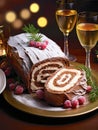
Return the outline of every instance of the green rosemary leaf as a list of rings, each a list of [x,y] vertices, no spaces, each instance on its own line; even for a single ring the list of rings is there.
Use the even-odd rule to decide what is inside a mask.
[[[86,72],[87,84],[91,86],[92,86],[92,90],[89,94],[89,98],[91,102],[95,101],[98,97],[98,86],[92,74],[92,71],[90,69],[83,65],[76,66],[78,67],[78,68]]]
[[[39,34],[39,29],[36,29],[33,24],[29,24],[27,27],[26,24],[23,28],[23,31],[27,32],[25,33],[30,33],[31,35],[27,37],[31,40],[37,41],[41,41],[42,36]]]

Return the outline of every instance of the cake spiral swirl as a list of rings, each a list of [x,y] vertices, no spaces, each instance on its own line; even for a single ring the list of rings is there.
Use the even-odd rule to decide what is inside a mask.
[[[44,60],[36,64],[32,67],[31,76],[31,83],[30,87],[31,85],[30,89],[33,91],[36,91],[38,89],[43,89],[44,87],[44,85],[46,81],[51,75],[52,74],[59,69],[65,66],[69,66],[69,63],[67,59],[59,57],[54,57],[56,58],[52,58],[45,60]]]
[[[58,70],[54,73],[53,74],[53,75],[49,77],[45,84],[45,99],[48,103],[53,105],[56,106],[61,106],[64,102],[67,99],[72,100],[72,98],[82,95],[86,94],[86,90],[87,84],[86,76],[84,71],[69,67],[66,68],[64,67]]]

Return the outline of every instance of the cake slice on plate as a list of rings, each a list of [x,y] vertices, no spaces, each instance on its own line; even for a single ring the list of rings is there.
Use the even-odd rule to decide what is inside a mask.
[[[54,106],[61,106],[63,105],[65,100],[73,100],[71,99],[76,98],[81,95],[85,95],[86,94],[87,84],[86,76],[84,71],[73,68],[65,68],[65,67],[60,69],[55,72],[54,73],[53,75],[49,77],[45,84],[45,100],[50,104]]]
[[[63,67],[68,67],[69,65],[69,61],[67,59],[60,57],[56,57],[54,58],[50,58],[37,63],[36,64],[32,66],[30,77],[30,90],[34,92],[35,91],[39,89],[44,89],[44,85],[49,77],[56,71]]]

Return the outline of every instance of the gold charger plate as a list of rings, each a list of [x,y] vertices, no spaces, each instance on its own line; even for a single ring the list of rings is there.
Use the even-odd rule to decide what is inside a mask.
[[[3,92],[3,95],[5,99],[9,104],[18,109],[25,112],[33,115],[33,114],[35,115],[47,117],[56,118],[71,117],[80,116],[91,112],[97,109],[98,107],[98,99],[95,101],[91,103],[89,103],[76,109],[67,110],[61,107],[53,107],[47,104],[45,103],[47,102],[41,101],[32,97],[32,95],[28,94],[16,95],[12,93],[12,92],[7,89]],[[96,81],[98,81],[98,77],[96,73],[93,70],[93,75]]]

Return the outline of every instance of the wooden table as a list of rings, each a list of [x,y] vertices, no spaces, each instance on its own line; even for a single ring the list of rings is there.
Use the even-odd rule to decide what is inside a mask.
[[[29,114],[16,109],[7,103],[3,97],[2,93],[0,96],[0,130],[51,130],[49,129],[58,130],[97,130],[98,128],[98,111],[96,110],[92,112],[81,116],[66,118],[57,118],[59,119],[54,118],[40,117],[41,116],[31,115]],[[85,54],[84,50],[80,49],[73,49],[75,50],[71,50],[71,53],[75,55],[77,58],[77,62],[84,63],[85,59]],[[98,71],[98,63],[94,63],[91,57],[91,65],[92,69],[96,70],[97,73]]]

